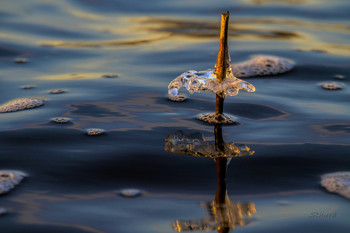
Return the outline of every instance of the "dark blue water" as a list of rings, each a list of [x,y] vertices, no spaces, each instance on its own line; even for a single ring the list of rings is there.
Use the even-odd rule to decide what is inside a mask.
[[[199,203],[213,201],[217,187],[216,166],[212,159],[182,155],[165,151],[165,138],[178,130],[188,133],[201,132],[209,141],[214,139],[214,127],[195,120],[196,114],[214,111],[215,96],[210,93],[188,95],[189,99],[181,104],[167,100],[167,86],[170,81],[188,69],[202,70],[214,67],[218,46],[220,13],[230,11],[229,47],[233,63],[247,60],[251,55],[264,54],[279,56],[293,60],[297,66],[291,72],[278,76],[248,79],[257,88],[255,93],[240,92],[237,96],[225,100],[224,112],[238,117],[239,125],[222,127],[224,141],[246,144],[256,154],[232,159],[227,170],[227,192],[232,203],[248,203],[255,208],[250,224],[234,227],[233,232],[348,232],[349,201],[341,196],[328,193],[319,184],[321,174],[349,170],[350,164],[350,88],[350,45],[349,4],[347,0],[327,1],[306,0],[284,1],[264,0],[220,1],[166,1],[68,0],[63,1],[35,0],[5,1],[0,2],[0,104],[21,97],[37,97],[46,99],[45,106],[30,110],[0,114],[0,169],[12,169],[26,172],[28,176],[18,187],[0,198],[0,206],[8,209],[8,214],[0,216],[0,232],[173,232],[172,223],[177,220],[197,220],[207,217]],[[118,195],[118,189],[137,188],[145,192],[138,198],[125,198]],[[325,81],[339,81],[343,89],[336,91],[324,90],[318,85]],[[86,128],[103,128],[108,133],[94,138],[85,134]],[[64,116],[72,119],[72,124],[53,124],[50,118]],[[312,217],[314,213],[336,213],[336,217]],[[66,94],[48,94],[51,89],[67,89]],[[14,63],[15,58],[26,58],[28,62],[24,64]],[[117,78],[105,78],[100,76],[118,73]],[[336,74],[345,75],[345,80],[334,80]],[[36,85],[31,89],[21,89],[22,85]]]

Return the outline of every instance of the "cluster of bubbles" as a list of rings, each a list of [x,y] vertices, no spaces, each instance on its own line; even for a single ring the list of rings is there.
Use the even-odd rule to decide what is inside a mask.
[[[90,128],[86,130],[86,134],[90,136],[96,136],[105,134],[107,132],[103,129],[97,128]]]
[[[27,176],[26,174],[20,171],[12,170],[0,170],[0,195],[8,192],[21,182],[23,179],[23,178]]]
[[[324,82],[320,84],[321,87],[326,90],[341,90],[343,86],[343,84],[339,82],[329,81],[325,82]],[[345,80],[345,76],[340,74],[333,75],[334,79],[341,80]]]
[[[20,98],[12,100],[2,105],[0,105],[0,113],[14,112],[27,109],[30,109],[42,106],[44,105],[44,100],[39,98],[32,97],[29,97],[25,98]]]
[[[350,172],[344,172],[337,172],[325,174],[321,176],[321,185],[325,188],[330,192],[338,194],[347,198],[350,199]]]
[[[247,78],[256,76],[260,76],[275,75],[284,73],[289,71],[294,68],[294,63],[287,59],[274,56],[262,55],[255,55],[249,60],[239,63],[234,64],[232,68],[233,75],[239,78]]]

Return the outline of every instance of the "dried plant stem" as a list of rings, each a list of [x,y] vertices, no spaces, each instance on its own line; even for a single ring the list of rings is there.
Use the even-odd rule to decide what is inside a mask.
[[[226,13],[222,13],[221,16],[220,38],[220,42],[219,49],[217,57],[216,65],[216,69],[215,71],[217,78],[219,81],[223,81],[226,77],[226,71],[229,66],[230,58],[229,59],[228,44],[228,28],[229,16],[229,12],[227,11]],[[215,112],[217,116],[221,116],[223,114],[223,110],[224,98],[216,93],[216,105]]]

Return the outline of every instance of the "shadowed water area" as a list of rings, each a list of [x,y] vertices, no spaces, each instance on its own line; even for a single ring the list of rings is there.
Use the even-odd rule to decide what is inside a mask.
[[[34,232],[72,232],[107,233],[196,231],[207,230],[211,232],[348,232],[350,228],[349,217],[350,201],[344,197],[327,192],[320,184],[322,174],[350,170],[350,44],[350,5],[347,0],[265,0],[175,1],[153,0],[146,1],[98,0],[2,0],[0,6],[0,105],[18,98],[37,98],[45,102],[42,106],[15,112],[0,113],[0,170],[18,170],[28,175],[13,190],[0,196],[0,231],[5,233]],[[248,60],[251,56],[263,54],[282,57],[294,61],[295,67],[289,72],[275,76],[242,78],[256,87],[255,93],[240,92],[237,96],[225,98],[224,112],[238,118],[238,124],[222,127],[222,132],[196,119],[197,114],[215,111],[215,94],[208,92],[186,94],[188,99],[182,103],[169,101],[167,93],[169,82],[185,71],[213,69],[219,46],[220,14],[230,10],[229,41],[230,55],[233,64]],[[233,151],[243,145],[255,153],[248,156],[236,156],[221,164],[210,155],[212,147],[219,151],[218,138]],[[174,133],[181,131],[185,137],[186,153],[176,148],[171,150],[168,143]],[[142,190],[142,194],[132,199],[118,194],[120,190],[130,188]],[[341,84],[340,90],[325,90],[320,84],[333,80]],[[88,136],[87,129],[104,129],[102,135]],[[191,156],[195,148],[208,152],[208,156]],[[57,117],[69,118],[67,123],[58,123],[51,120]],[[224,193],[225,204],[216,201]],[[338,81],[334,75],[341,75],[346,78]],[[53,95],[52,90],[64,90]]]

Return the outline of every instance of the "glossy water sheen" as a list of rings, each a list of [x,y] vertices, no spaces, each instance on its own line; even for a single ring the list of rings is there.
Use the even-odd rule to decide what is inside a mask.
[[[167,152],[165,146],[167,136],[181,129],[186,134],[203,133],[207,141],[214,141],[214,127],[197,120],[196,116],[201,113],[214,112],[215,96],[211,93],[199,93],[180,103],[168,100],[167,89],[169,82],[186,70],[205,70],[214,66],[218,47],[220,12],[230,11],[229,45],[232,63],[242,62],[257,54],[264,54],[287,58],[295,63],[295,69],[282,75],[247,79],[257,90],[253,93],[240,92],[237,96],[225,100],[224,112],[238,118],[239,124],[222,128],[223,141],[247,146],[255,155],[232,158],[227,170],[227,193],[231,204],[221,208],[235,216],[237,209],[246,206],[252,211],[242,212],[242,216],[253,215],[240,224],[231,224],[232,232],[349,232],[350,201],[344,197],[328,193],[320,184],[321,175],[341,171],[349,171],[350,159],[350,87],[349,4],[347,0],[265,0],[177,1],[151,0],[147,1],[97,0],[1,0],[0,5],[0,104],[19,98],[32,97],[43,99],[46,104],[38,108],[0,114],[0,162],[2,170],[19,170],[29,175],[8,194],[0,196],[0,209],[5,207],[7,214],[0,216],[0,232],[92,232],[96,233],[173,232],[175,222],[187,223],[205,218],[216,228],[222,218],[210,212],[219,209],[209,205],[214,199],[217,187],[216,167],[212,159]],[[126,198],[117,194],[122,189],[142,189],[142,195],[134,198]],[[341,90],[324,90],[319,83],[335,81],[341,83]],[[103,135],[88,136],[85,131],[92,128],[105,130]],[[56,117],[66,117],[72,120],[69,124],[58,124],[51,121]],[[66,90],[60,94],[50,94],[51,90]],[[342,75],[346,79],[336,80],[334,75]],[[118,74],[118,78],[105,78],[112,74]],[[23,90],[22,86],[36,86]],[[240,218],[230,218],[234,223]],[[207,203],[205,208],[199,203]]]

